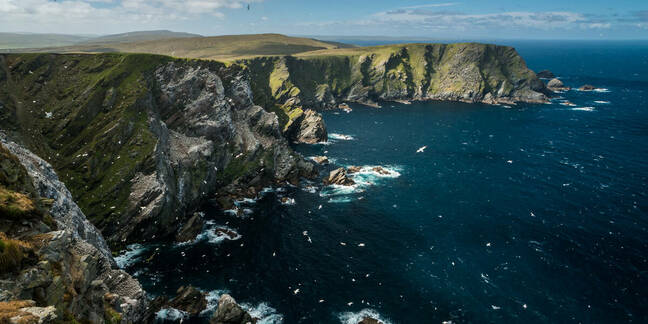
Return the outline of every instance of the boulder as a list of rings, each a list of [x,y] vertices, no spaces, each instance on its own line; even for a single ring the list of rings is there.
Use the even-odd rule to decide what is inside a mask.
[[[369,317],[365,317],[360,321],[359,320],[358,324],[382,324],[384,323],[376,319]]]
[[[312,158],[313,161],[321,165],[325,164],[329,164],[329,161],[327,157],[325,156],[316,156]]]
[[[592,85],[587,84],[582,86],[579,89],[579,90],[584,91],[591,91],[597,89],[596,87]]]
[[[542,70],[536,74],[538,78],[551,79],[555,78],[555,76],[551,71],[547,70]]]
[[[185,223],[176,236],[176,242],[185,242],[194,240],[202,230],[204,223],[204,221],[200,213],[194,213],[192,217]]]
[[[338,168],[338,169],[331,171],[328,177],[329,178],[324,179],[324,184],[328,185],[333,184],[348,186],[354,185],[355,183],[352,179],[348,178],[347,174],[346,169],[342,168]]]
[[[391,173],[382,167],[378,166],[375,167],[371,170],[379,174],[384,175],[388,175]]]
[[[553,91],[556,91],[569,90],[569,87],[565,87],[564,83],[560,80],[556,78],[552,79],[547,83],[547,88]]]
[[[304,111],[304,112],[301,116],[297,117],[289,127],[288,131],[288,135],[294,142],[301,143],[312,144],[327,141],[327,131],[321,115],[313,110],[309,109]]]
[[[214,314],[210,320],[210,324],[254,324],[258,321],[255,319],[239,305],[236,302],[231,296],[227,294],[223,294],[219,299],[218,306]]]
[[[206,294],[202,292],[196,288],[191,286],[181,286],[177,291],[177,296],[169,302],[169,306],[179,310],[185,311],[191,315],[196,316],[200,314],[207,306]]]

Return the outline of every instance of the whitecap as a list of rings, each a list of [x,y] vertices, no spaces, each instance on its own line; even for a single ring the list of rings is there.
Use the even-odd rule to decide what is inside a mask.
[[[610,104],[610,101],[607,101],[597,100],[595,101],[594,102],[594,103],[601,104]]]
[[[278,324],[283,323],[283,315],[277,313],[277,310],[270,306],[266,303],[261,303],[256,306],[246,303],[239,305],[250,314],[254,318],[258,319],[257,324]]]
[[[141,255],[148,249],[140,244],[132,244],[127,246],[126,251],[122,254],[118,256],[114,257],[114,259],[118,266],[123,269],[129,265],[139,260]]]
[[[348,203],[352,201],[352,198],[348,197],[338,197],[334,198],[331,198],[327,201],[330,203]]]
[[[570,110],[579,111],[590,111],[588,112],[594,111],[594,107],[575,107],[577,108],[573,108]]]
[[[164,308],[160,310],[155,314],[158,319],[174,321],[179,321],[185,319],[189,317],[189,313],[173,308],[168,307],[170,308]]]
[[[348,135],[336,133],[330,133],[329,135],[328,133],[328,138],[334,140],[343,140],[347,141],[351,140],[355,140],[355,139],[352,135]]]
[[[372,309],[364,309],[358,312],[348,312],[340,313],[338,317],[341,323],[346,324],[356,324],[366,317],[373,318],[385,324],[391,324],[391,322],[383,317],[376,311]]]
[[[592,91],[602,93],[607,93],[612,92],[608,89],[604,88],[597,88]]]

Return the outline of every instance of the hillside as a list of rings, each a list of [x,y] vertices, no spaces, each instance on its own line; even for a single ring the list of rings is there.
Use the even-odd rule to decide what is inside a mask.
[[[165,30],[157,30],[155,31],[140,31],[116,34],[102,36],[93,38],[81,42],[77,45],[101,45],[132,42],[153,41],[176,38],[185,38],[202,37],[201,35],[181,32],[176,32]]]
[[[49,47],[70,46],[90,39],[90,36],[67,35],[63,34],[42,34],[20,33],[6,33],[2,32],[0,35],[0,49],[15,49],[38,48]]]
[[[327,50],[350,46],[344,44],[324,42],[313,39],[292,37],[276,34],[255,34],[251,35],[233,35],[227,36],[176,38],[171,39],[125,42],[115,43],[113,37],[107,42],[98,42],[94,40],[87,44],[54,48],[29,49],[22,52],[36,52],[43,53],[47,52],[60,53],[98,53],[109,52],[144,53],[166,55],[175,57],[209,59],[225,61],[262,56],[276,56],[291,55],[299,53],[320,50]]]
[[[218,196],[225,207],[235,198],[277,181],[295,181],[313,171],[311,166],[295,155],[282,135],[276,117],[252,103],[247,76],[241,66],[208,61],[174,59],[163,56],[140,54],[101,54],[93,55],[22,54],[18,55],[0,55],[0,128],[12,139],[19,142],[51,163],[89,220],[99,228],[113,247],[132,241],[144,241],[173,236],[204,198]]]

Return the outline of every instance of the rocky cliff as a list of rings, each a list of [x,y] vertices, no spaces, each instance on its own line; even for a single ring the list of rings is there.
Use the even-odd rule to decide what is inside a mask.
[[[225,204],[234,197],[252,195],[260,188],[275,182],[296,181],[301,177],[312,175],[313,167],[292,151],[282,134],[277,117],[254,104],[247,71],[240,66],[205,61],[179,60],[153,55],[110,54],[94,55],[24,55],[0,56],[0,126],[10,138],[20,142],[52,164],[85,214],[102,232],[111,245],[120,246],[128,242],[161,239],[174,235],[196,207],[209,197],[220,196]]]
[[[256,103],[276,109],[284,124],[288,125],[299,116],[304,108],[321,109],[335,107],[343,102],[356,102],[376,106],[378,101],[444,100],[487,103],[491,104],[524,102],[541,103],[547,100],[545,86],[512,47],[470,43],[454,44],[418,44],[352,48],[329,51],[316,51],[295,56],[260,58],[238,61],[249,68],[252,78],[252,86]]]
[[[24,148],[0,136],[0,323],[75,323],[79,322],[102,323],[138,322],[146,312],[147,302],[144,292],[138,282],[122,270],[117,269],[105,242],[95,227],[89,223],[76,204],[71,200],[71,196],[50,165]]]

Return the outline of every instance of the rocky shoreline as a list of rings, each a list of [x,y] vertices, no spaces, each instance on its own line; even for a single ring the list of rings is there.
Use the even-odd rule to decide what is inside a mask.
[[[475,44],[401,46],[384,57],[372,52],[344,58],[265,58],[228,65],[210,61],[179,60],[154,55],[110,54],[86,55],[0,55],[0,121],[3,156],[1,166],[5,175],[19,170],[20,177],[1,177],[0,189],[26,202],[20,212],[30,216],[29,221],[2,218],[2,253],[14,257],[0,277],[0,303],[11,311],[0,312],[0,319],[30,323],[87,321],[93,323],[133,323],[154,321],[159,310],[169,307],[194,315],[206,309],[205,294],[192,287],[181,287],[174,299],[162,298],[150,301],[135,278],[118,268],[110,250],[119,250],[130,243],[169,240],[184,242],[195,240],[206,224],[197,208],[208,198],[218,203],[222,209],[231,209],[239,199],[255,197],[267,186],[299,183],[301,179],[314,179],[319,169],[292,150],[290,142],[315,144],[327,140],[328,134],[321,115],[315,110],[339,107],[350,111],[347,101],[378,107],[381,100],[406,104],[416,100],[447,100],[507,105],[518,102],[546,102],[545,87],[512,48]],[[257,322],[228,295],[222,295],[211,323],[237,323]],[[354,186],[352,174],[360,171],[360,167],[336,168],[324,180],[325,184]],[[471,62],[494,59],[498,66],[465,69]],[[331,71],[340,66],[345,67],[341,75],[309,73],[324,70]],[[424,66],[415,66],[412,58],[425,52]],[[262,61],[273,66],[269,73],[254,68]],[[381,175],[390,174],[380,166],[368,171]],[[314,83],[304,82],[304,72],[316,79]],[[376,319],[364,318],[361,323],[378,323]],[[325,157],[316,158],[318,164],[329,163]],[[225,228],[219,234],[236,237]],[[506,70],[499,60],[511,64]]]

